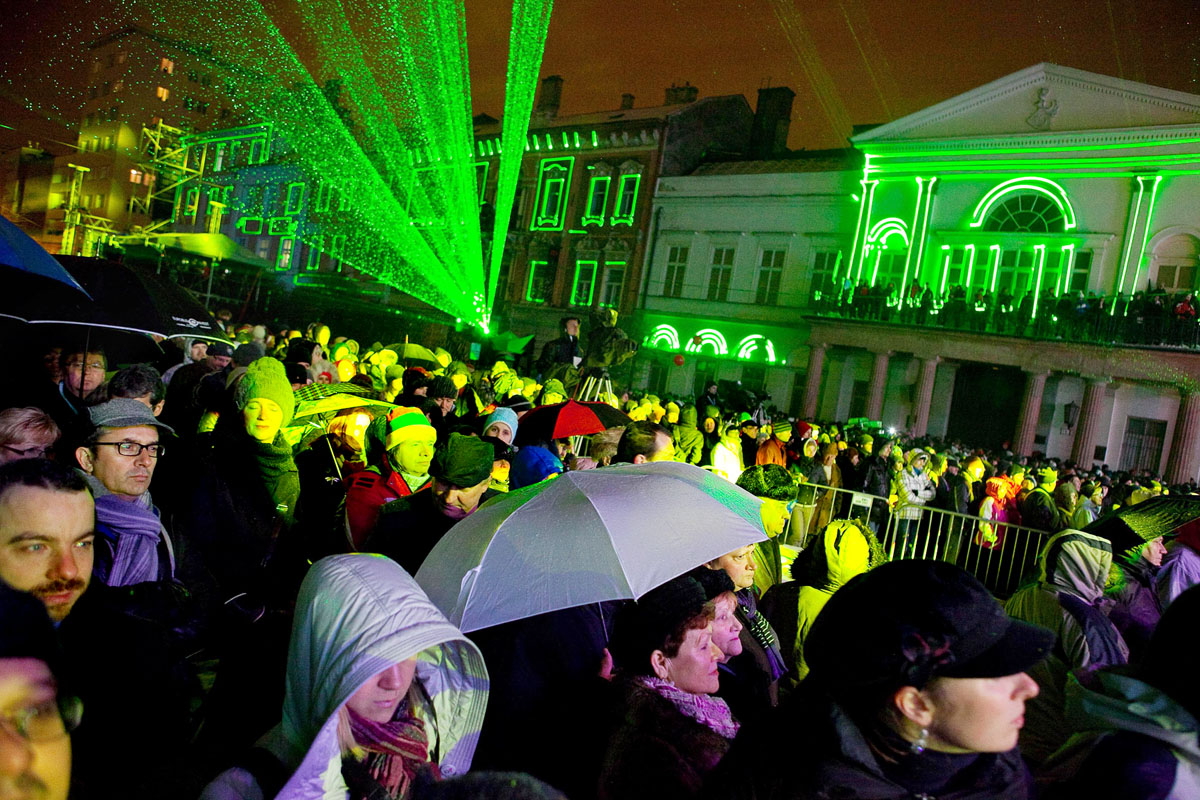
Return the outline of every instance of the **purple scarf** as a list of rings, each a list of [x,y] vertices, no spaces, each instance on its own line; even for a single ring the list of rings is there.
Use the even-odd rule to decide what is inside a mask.
[[[725,738],[732,740],[738,732],[740,725],[733,717],[728,705],[723,699],[706,694],[697,694],[680,689],[672,683],[654,676],[638,676],[637,680],[643,685],[670,701],[679,712],[705,726]]]
[[[163,526],[155,509],[140,502],[129,502],[111,494],[98,495],[95,502],[98,531],[102,536],[111,554],[111,564],[101,564],[108,559],[97,560],[95,575],[104,584],[114,587],[159,580],[159,562],[158,547]]]

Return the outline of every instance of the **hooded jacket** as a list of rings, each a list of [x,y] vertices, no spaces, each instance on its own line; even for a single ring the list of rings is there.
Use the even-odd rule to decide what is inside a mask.
[[[1119,797],[1134,800],[1183,800],[1200,796],[1200,722],[1162,691],[1142,681],[1118,672],[1103,671],[1094,675],[1089,687],[1070,677],[1066,692],[1067,718],[1078,732],[1047,766],[1046,772],[1052,780],[1064,775],[1066,780],[1045,796],[1056,798],[1095,797]]]
[[[871,547],[854,522],[844,520],[831,522],[823,532],[822,541],[827,569],[826,580],[820,585],[807,585],[800,588],[797,611],[797,634],[791,650],[795,668],[789,672],[789,680],[794,684],[804,679],[809,670],[803,655],[803,646],[813,622],[835,591],[852,578],[867,571],[871,565]]]
[[[733,429],[732,435],[728,432],[714,448],[711,455],[713,472],[735,483],[745,468],[740,441],[741,436],[737,429]]]
[[[672,438],[675,446],[676,460],[695,465],[699,465],[703,454],[704,444],[704,437],[698,428],[698,412],[694,406],[686,405],[679,411],[679,422],[672,427]]]
[[[1029,674],[1039,684],[1040,692],[1026,707],[1026,725],[1021,734],[1021,750],[1032,763],[1040,763],[1065,743],[1070,731],[1062,710],[1068,672],[1077,669],[1091,671],[1126,663],[1129,650],[1122,637],[1100,606],[1112,562],[1111,544],[1108,540],[1094,534],[1068,529],[1050,538],[1039,560],[1039,576],[1036,584],[1024,587],[1011,597],[1005,606],[1007,612],[1018,619],[1048,627],[1056,633],[1056,645],[1050,657],[1030,670]]]
[[[896,513],[896,518],[913,520],[921,518],[921,507],[936,497],[936,489],[926,470],[928,466],[928,454],[920,448],[914,448],[907,455],[905,468],[897,476],[896,486],[899,501]],[[917,463],[922,457],[926,459],[926,465],[920,473],[916,471]]]
[[[291,775],[277,796],[289,800],[343,800],[348,792],[341,773],[342,757],[338,737],[338,711],[365,682],[385,669],[414,656],[418,658],[415,679],[427,700],[413,711],[424,721],[430,742],[430,755],[447,777],[468,771],[485,712],[489,680],[480,650],[443,616],[412,578],[390,559],[365,553],[327,557],[313,565],[299,592],[289,648],[286,690],[281,722],[258,743],[277,757]],[[251,773],[236,767],[219,775],[206,789],[201,800],[248,800],[262,795]]]
[[[1164,610],[1182,593],[1190,587],[1200,582],[1200,531],[1190,528],[1180,534],[1176,541],[1171,545],[1156,579],[1156,589],[1161,605]]]

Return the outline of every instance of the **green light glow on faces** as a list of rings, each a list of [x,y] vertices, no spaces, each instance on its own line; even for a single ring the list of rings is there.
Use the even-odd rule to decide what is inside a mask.
[[[651,331],[645,342],[649,347],[663,348],[677,351],[680,347],[680,342],[677,330],[672,326],[668,324],[660,324]]]
[[[698,331],[692,339],[685,346],[685,352],[692,353],[702,353],[705,347],[711,348],[714,355],[721,356],[726,355],[729,350],[724,335],[714,329],[708,328]],[[699,342],[694,341],[698,336]]]
[[[1034,192],[1046,196],[1058,207],[1064,218],[1064,226],[1067,231],[1076,228],[1075,212],[1064,189],[1053,181],[1036,177],[1023,177],[1009,180],[997,185],[984,196],[976,207],[969,225],[973,228],[979,228],[984,224],[991,209],[1002,197],[1011,193]]]

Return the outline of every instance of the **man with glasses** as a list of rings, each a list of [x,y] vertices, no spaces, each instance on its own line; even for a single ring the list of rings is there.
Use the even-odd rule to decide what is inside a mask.
[[[158,420],[144,403],[128,398],[116,398],[92,407],[89,411],[93,429],[83,445],[76,449],[75,458],[96,500],[97,543],[94,573],[96,579],[109,586],[126,586],[149,581],[171,580],[174,576],[174,554],[172,544],[149,493],[150,484],[159,459],[165,451],[159,432],[174,433],[172,429]]]
[[[64,694],[60,686],[61,657],[53,628],[42,603],[32,596],[15,590],[0,581],[0,797],[34,800],[66,800],[70,786],[71,766],[71,732],[80,721],[82,706],[78,698]]]

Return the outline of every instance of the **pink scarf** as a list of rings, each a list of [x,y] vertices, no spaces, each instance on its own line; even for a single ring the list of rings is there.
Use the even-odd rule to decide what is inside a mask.
[[[429,747],[428,738],[421,720],[411,715],[402,715],[386,723],[377,723],[359,716],[348,707],[352,733],[356,743],[368,753],[366,764],[371,776],[394,798],[405,797],[418,770],[429,762]],[[438,766],[431,765],[436,776]]]
[[[723,737],[732,740],[738,732],[740,725],[733,717],[730,709],[723,699],[706,694],[696,694],[679,689],[674,684],[654,676],[639,676],[638,680],[644,685],[671,702],[679,712],[707,727]]]

